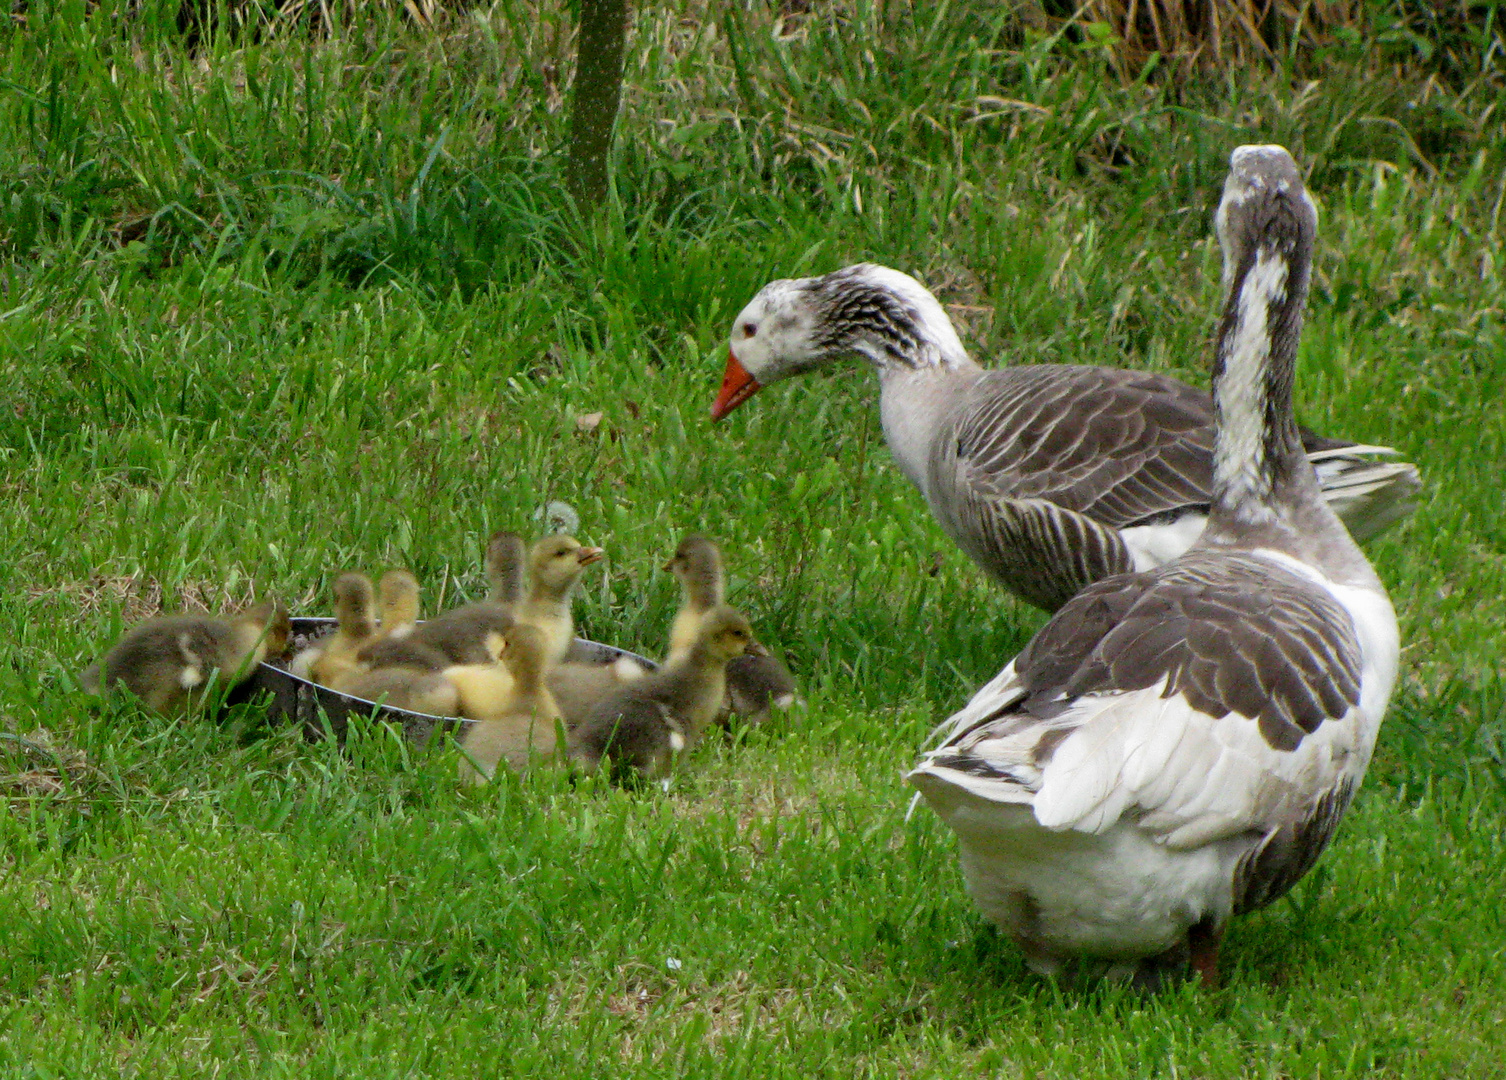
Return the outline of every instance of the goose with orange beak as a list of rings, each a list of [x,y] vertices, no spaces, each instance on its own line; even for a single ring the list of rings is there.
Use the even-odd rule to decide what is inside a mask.
[[[1152,570],[1184,554],[1203,533],[1211,507],[1216,424],[1210,394],[1161,374],[1096,366],[1045,364],[988,370],[970,358],[941,303],[913,277],[888,267],[859,263],[818,277],[772,281],[744,308],[733,324],[724,379],[710,414],[717,421],[773,382],[855,357],[867,361],[879,376],[882,429],[895,462],[922,493],[941,527],[993,580],[1028,603],[1054,611],[1087,585],[1118,573]],[[1365,540],[1412,512],[1420,482],[1415,465],[1388,460],[1395,450],[1323,437],[1301,430],[1302,449],[1324,499],[1357,540]]]

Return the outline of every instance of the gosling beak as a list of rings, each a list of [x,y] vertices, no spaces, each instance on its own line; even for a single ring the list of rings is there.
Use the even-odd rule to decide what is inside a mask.
[[[674,560],[672,559],[667,561],[662,565],[661,569],[667,572],[672,572],[674,567]]]
[[[597,547],[582,546],[577,552],[577,558],[580,565],[585,566],[600,560],[604,554],[604,549]]]
[[[757,657],[766,657],[770,656],[769,650],[758,641],[750,639],[745,649],[745,654]]]
[[[729,346],[729,354],[721,389],[711,409],[711,420],[718,421],[761,389],[761,385],[742,365]]]

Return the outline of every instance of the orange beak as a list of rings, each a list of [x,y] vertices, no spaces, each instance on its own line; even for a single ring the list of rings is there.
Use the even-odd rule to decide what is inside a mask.
[[[721,389],[711,409],[711,420],[718,421],[761,389],[761,385],[743,366],[729,346],[729,354]]]
[[[589,565],[601,559],[604,554],[604,549],[597,547],[593,547],[583,546],[576,552],[578,561],[581,566]]]

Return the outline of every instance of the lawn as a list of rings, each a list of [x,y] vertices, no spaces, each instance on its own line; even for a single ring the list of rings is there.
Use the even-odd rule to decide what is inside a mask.
[[[1046,39],[994,5],[785,5],[785,13],[683,0],[636,12],[609,207],[582,221],[559,187],[570,18],[517,1],[459,9],[429,27],[375,4],[328,32],[293,19],[262,33],[180,32],[173,3],[34,4],[0,36],[0,518],[0,718],[0,1071],[9,1076],[555,1076],[1488,1077],[1506,1056],[1506,300],[1506,106],[1498,51],[1467,65],[1433,63],[1410,38],[1343,38],[1272,67],[1124,80],[1095,37]],[[1233,925],[1218,992],[1187,986],[1156,996],[1041,981],[969,905],[948,834],[898,780],[930,729],[1018,650],[1045,617],[996,592],[939,531],[884,449],[871,375],[853,367],[771,388],[715,428],[708,421],[732,317],[765,281],[871,259],[916,273],[948,303],[971,350],[988,363],[1092,362],[1170,371],[1203,385],[1219,280],[1209,223],[1231,147],[1281,141],[1308,167],[1321,228],[1298,386],[1299,417],[1316,431],[1395,446],[1424,473],[1419,512],[1367,548],[1402,619],[1403,675],[1368,780],[1331,850],[1289,899]],[[334,748],[270,726],[255,707],[190,727],[122,708],[93,713],[69,679],[130,623],[159,610],[217,609],[268,593],[302,614],[327,614],[329,581],[344,568],[411,567],[432,611],[484,591],[479,550],[492,529],[531,530],[551,499],[569,502],[608,559],[588,570],[575,615],[584,635],[659,653],[677,596],[661,563],[690,529],[722,541],[736,602],[799,676],[807,708],[694,753],[666,792],[632,793],[544,774],[467,794],[455,788],[453,749],[414,753],[377,726]]]

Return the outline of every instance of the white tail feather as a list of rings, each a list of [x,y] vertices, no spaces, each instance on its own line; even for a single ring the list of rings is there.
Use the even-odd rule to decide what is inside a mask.
[[[1311,455],[1322,492],[1329,506],[1341,518],[1357,543],[1369,540],[1416,509],[1416,496],[1421,488],[1421,480],[1416,466],[1405,462],[1379,462],[1362,458],[1359,454],[1395,454],[1388,447],[1345,447],[1338,451],[1324,451]]]

